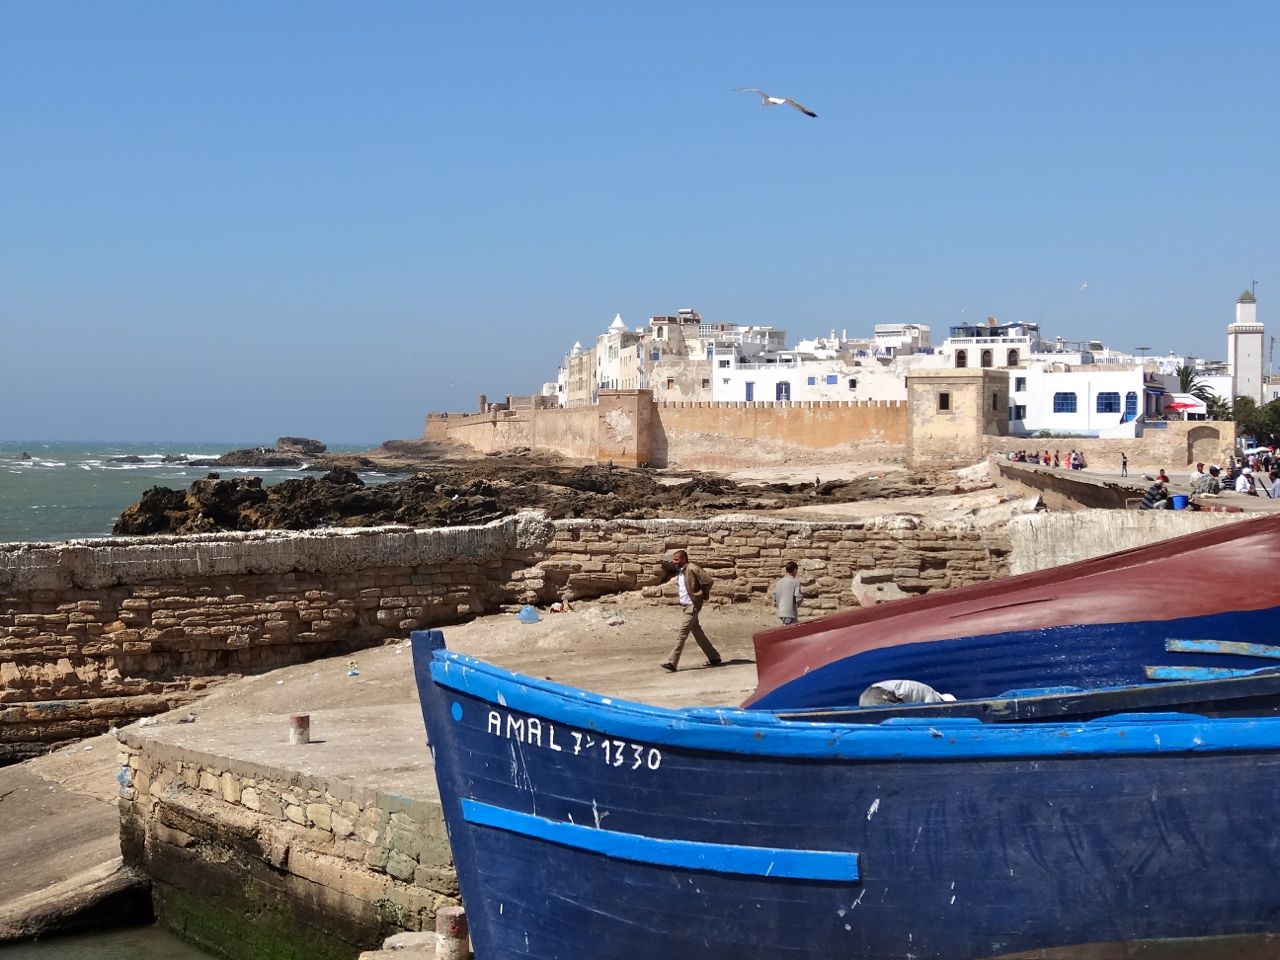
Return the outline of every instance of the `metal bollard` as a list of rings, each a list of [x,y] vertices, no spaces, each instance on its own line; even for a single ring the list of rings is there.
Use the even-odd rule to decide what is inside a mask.
[[[437,910],[435,916],[436,949],[435,960],[467,960],[469,952],[468,926],[463,906],[444,906]]]
[[[310,740],[310,721],[309,714],[292,714],[290,718],[289,736],[288,741],[291,745],[308,744]]]

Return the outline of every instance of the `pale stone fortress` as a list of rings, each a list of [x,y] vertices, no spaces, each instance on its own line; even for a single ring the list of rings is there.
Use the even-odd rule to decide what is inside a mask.
[[[786,346],[786,332],[773,327],[707,323],[692,308],[649,318],[647,325],[631,331],[618,315],[589,349],[577,342],[539,394],[492,403],[482,396],[477,412],[431,414],[424,433],[428,439],[451,440],[488,452],[528,447],[632,465],[724,467],[768,453],[793,449],[901,456],[911,463],[966,463],[1010,447],[1036,448],[1038,436],[1070,438],[1072,447],[1105,460],[1125,452],[1135,464],[1179,468],[1200,460],[1220,462],[1232,453],[1233,426],[1215,425],[1203,396],[1180,392],[1179,369],[1190,369],[1207,392],[1228,403],[1243,395],[1261,404],[1280,396],[1280,382],[1269,375],[1264,326],[1257,322],[1255,296],[1247,290],[1237,298],[1234,321],[1228,326],[1226,362],[1175,355],[1148,356],[1115,351],[1097,340],[1046,339],[1037,324],[986,322],[953,325],[947,338],[935,346],[929,325],[879,324],[870,338],[849,338],[847,331]]]

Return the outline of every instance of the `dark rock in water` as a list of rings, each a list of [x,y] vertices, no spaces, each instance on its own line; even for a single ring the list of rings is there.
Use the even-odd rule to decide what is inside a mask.
[[[224,480],[215,478],[194,481],[186,492],[160,487],[149,488],[138,503],[126,509],[113,526],[113,533],[121,535],[145,535],[157,533],[176,533],[180,534],[254,528],[242,526],[239,519],[241,512],[267,500],[267,495],[260,478],[253,477]]]
[[[265,448],[253,448],[232,451],[212,459],[203,459],[190,461],[190,465],[200,467],[244,467],[264,469],[298,467],[304,463],[300,457],[280,454],[273,450]]]
[[[277,453],[305,456],[316,456],[326,452],[327,446],[322,442],[308,438],[292,437],[279,437],[276,442],[275,449]]]
[[[325,482],[342,485],[351,485],[364,486],[364,482],[354,471],[340,466],[329,471],[320,479]]]
[[[154,487],[147,490],[139,501],[125,510],[113,526],[113,533],[133,536],[174,532],[176,519],[187,510],[186,497],[183,491],[160,487]]]
[[[28,461],[32,459],[31,455],[26,451],[22,451],[20,455],[19,459],[24,461]]]
[[[137,455],[127,455],[113,458],[108,462],[134,464],[141,464],[147,462],[147,458]],[[186,454],[176,456],[172,455],[165,455],[159,459],[161,463],[187,463],[189,458]]]

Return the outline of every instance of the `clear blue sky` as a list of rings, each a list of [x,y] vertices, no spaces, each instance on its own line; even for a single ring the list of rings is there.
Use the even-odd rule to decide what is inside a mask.
[[[928,322],[939,336],[957,319],[1040,320],[1046,333],[1221,357],[1237,293],[1258,279],[1259,319],[1280,330],[1277,224],[1280,4],[1144,2],[659,3],[13,2],[0,4],[0,439],[218,439],[303,434],[334,442],[416,436],[428,409],[471,409],[476,394],[536,391],[576,338],[588,342],[620,311],[629,325],[691,305],[708,320],[781,325],[794,337],[891,321]],[[761,108],[734,87],[754,86],[802,100],[821,117]]]

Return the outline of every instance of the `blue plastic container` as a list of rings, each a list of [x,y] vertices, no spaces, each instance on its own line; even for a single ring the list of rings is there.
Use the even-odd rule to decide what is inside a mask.
[[[1189,498],[1187,495],[1175,494],[1170,497],[1172,509],[1177,510],[1187,509]]]

